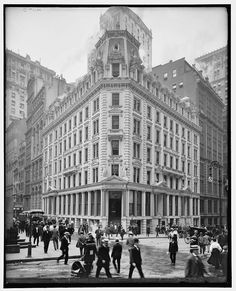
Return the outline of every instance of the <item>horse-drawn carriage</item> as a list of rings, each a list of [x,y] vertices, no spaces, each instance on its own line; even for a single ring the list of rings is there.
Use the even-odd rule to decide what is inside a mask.
[[[183,235],[185,243],[188,244],[189,244],[192,236],[194,235],[195,231],[197,231],[197,238],[199,235],[201,231],[203,235],[208,231],[206,228],[196,227],[191,227],[191,226],[187,228]]]

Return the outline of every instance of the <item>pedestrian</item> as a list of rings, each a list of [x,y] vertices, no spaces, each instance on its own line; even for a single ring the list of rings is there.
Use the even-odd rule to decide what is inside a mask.
[[[219,233],[218,240],[219,245],[220,243],[221,248],[223,248],[223,246],[227,244],[225,232],[223,231],[220,235]]]
[[[208,254],[210,251],[210,247],[211,239],[209,235],[209,232],[205,232],[205,233],[203,237],[203,241],[205,248],[204,249],[204,253],[207,249]]]
[[[174,229],[172,228],[170,228],[170,231],[168,235],[169,241],[169,243],[172,239],[174,235]]]
[[[176,254],[178,251],[178,245],[177,241],[173,236],[172,239],[170,243],[169,244],[169,252],[172,266],[173,265],[175,265],[176,261]]]
[[[61,245],[60,250],[62,251],[62,255],[57,259],[57,263],[59,263],[60,260],[64,258],[64,264],[66,265],[68,264],[69,250],[69,245],[70,243],[69,238],[70,234],[69,232],[65,232],[64,235],[61,240]]]
[[[120,273],[120,263],[122,252],[122,246],[119,242],[119,239],[117,239],[116,238],[115,243],[112,250],[111,257],[113,258],[112,262],[113,262],[114,267],[118,274]],[[117,261],[117,266],[116,264]]]
[[[84,231],[81,231],[78,237],[77,244],[76,242],[76,247],[80,249],[80,256],[83,256],[83,251],[85,244],[86,238],[83,232]]]
[[[101,244],[101,238],[103,234],[100,226],[99,225],[95,232],[96,240],[97,247],[99,247]]]
[[[135,268],[136,267],[138,271],[141,278],[144,278],[144,275],[142,269],[142,261],[140,249],[138,243],[139,245],[139,241],[138,238],[134,238],[134,244],[132,248],[130,250],[130,266],[128,278],[131,279],[132,277],[133,272]]]
[[[200,248],[200,254],[204,255],[205,249],[204,239],[203,234],[201,231],[198,238],[198,244]]]
[[[126,232],[125,233],[125,229],[121,226],[120,234],[121,238],[122,242],[124,237],[124,236]]]
[[[223,250],[221,254],[221,263],[223,274],[223,275],[227,277],[228,263],[228,247],[229,246],[225,245],[223,246]]]
[[[156,235],[157,238],[159,235],[159,226],[157,225],[155,229]]]
[[[85,242],[84,249],[84,255],[83,259],[84,261],[84,267],[86,271],[86,275],[89,276],[93,267],[93,263],[97,254],[97,250],[94,239],[92,235],[89,235]]]
[[[198,245],[198,230],[194,230],[194,234],[190,237],[190,248],[192,244],[193,245],[195,246]]]
[[[52,237],[53,245],[55,250],[58,250],[59,245],[58,247],[59,232],[55,224],[53,227],[52,233]]]
[[[111,274],[109,270],[110,260],[109,249],[108,244],[109,240],[108,239],[104,239],[103,241],[102,239],[102,243],[101,245],[98,249],[97,255],[98,257],[97,263],[96,278],[99,278],[99,275],[102,268],[104,268],[107,276],[108,278],[112,278]]]
[[[205,267],[201,259],[198,255],[199,250],[198,245],[191,245],[190,248],[190,255],[188,256],[185,268],[185,277],[188,278],[199,278],[204,277],[204,274],[207,274]]]
[[[71,239],[74,232],[74,228],[72,224],[69,224],[67,230],[68,231],[70,235],[69,238],[69,239],[71,243]]]
[[[44,243],[44,253],[47,253],[48,251],[48,249],[51,238],[52,235],[50,230],[49,229],[49,225],[47,225],[45,230],[43,232],[42,239]]]
[[[126,243],[127,246],[128,244],[128,250],[130,250],[134,245],[134,243],[133,232],[131,231],[128,232],[128,237]]]
[[[146,231],[148,238],[150,234],[150,226],[147,226]]]
[[[32,232],[34,240],[33,243],[35,244],[36,241],[37,245],[38,247],[39,245],[40,230],[38,224],[36,224],[35,227],[34,227]]]
[[[214,238],[213,237],[212,242],[210,246],[210,252],[211,254],[208,260],[207,259],[208,264],[212,264],[211,265],[215,266],[215,269],[219,269],[220,264],[221,254],[222,249],[218,242],[216,242],[216,238]]]

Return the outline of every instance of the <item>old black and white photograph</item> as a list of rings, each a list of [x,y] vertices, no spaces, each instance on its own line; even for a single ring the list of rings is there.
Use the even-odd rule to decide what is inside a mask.
[[[3,89],[4,149],[4,231],[3,280],[4,288],[51,288],[172,287],[232,287],[231,222],[231,131],[230,116],[231,4],[193,5],[104,4],[94,5],[48,4],[3,4],[4,37],[3,52],[4,85]]]

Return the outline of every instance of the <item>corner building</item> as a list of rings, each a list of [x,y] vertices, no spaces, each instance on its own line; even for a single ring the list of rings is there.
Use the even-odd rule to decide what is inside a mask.
[[[79,80],[73,91],[57,98],[46,113],[45,124],[42,137],[44,142],[43,154],[43,209],[48,216],[67,219],[74,222],[76,227],[86,221],[91,225],[102,224],[103,228],[110,223],[122,224],[125,229],[134,222],[138,225],[139,233],[146,233],[146,227],[150,226],[153,232],[157,224],[161,226],[169,224],[188,225],[200,225],[199,178],[199,140],[200,128],[198,124],[198,114],[193,106],[187,107],[179,102],[178,98],[158,82],[151,73],[146,73],[139,55],[140,42],[126,30],[107,30],[97,43],[94,56],[90,61],[88,74]]]

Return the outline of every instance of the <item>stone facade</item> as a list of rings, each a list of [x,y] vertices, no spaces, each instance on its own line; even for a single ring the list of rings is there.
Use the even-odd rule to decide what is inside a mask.
[[[90,61],[89,71],[64,98],[57,98],[46,111],[45,124],[42,135],[43,141],[43,209],[48,216],[66,219],[74,222],[76,227],[85,221],[92,225],[100,224],[104,227],[111,223],[121,224],[125,229],[133,222],[137,223],[140,233],[145,233],[148,225],[153,232],[156,225],[200,225],[200,166],[199,162],[200,150],[200,130],[197,110],[192,104],[188,107],[181,103],[178,97],[160,84],[154,75],[145,71],[139,52],[140,44],[135,37],[126,30],[113,29],[106,31],[96,44],[93,56]]]

